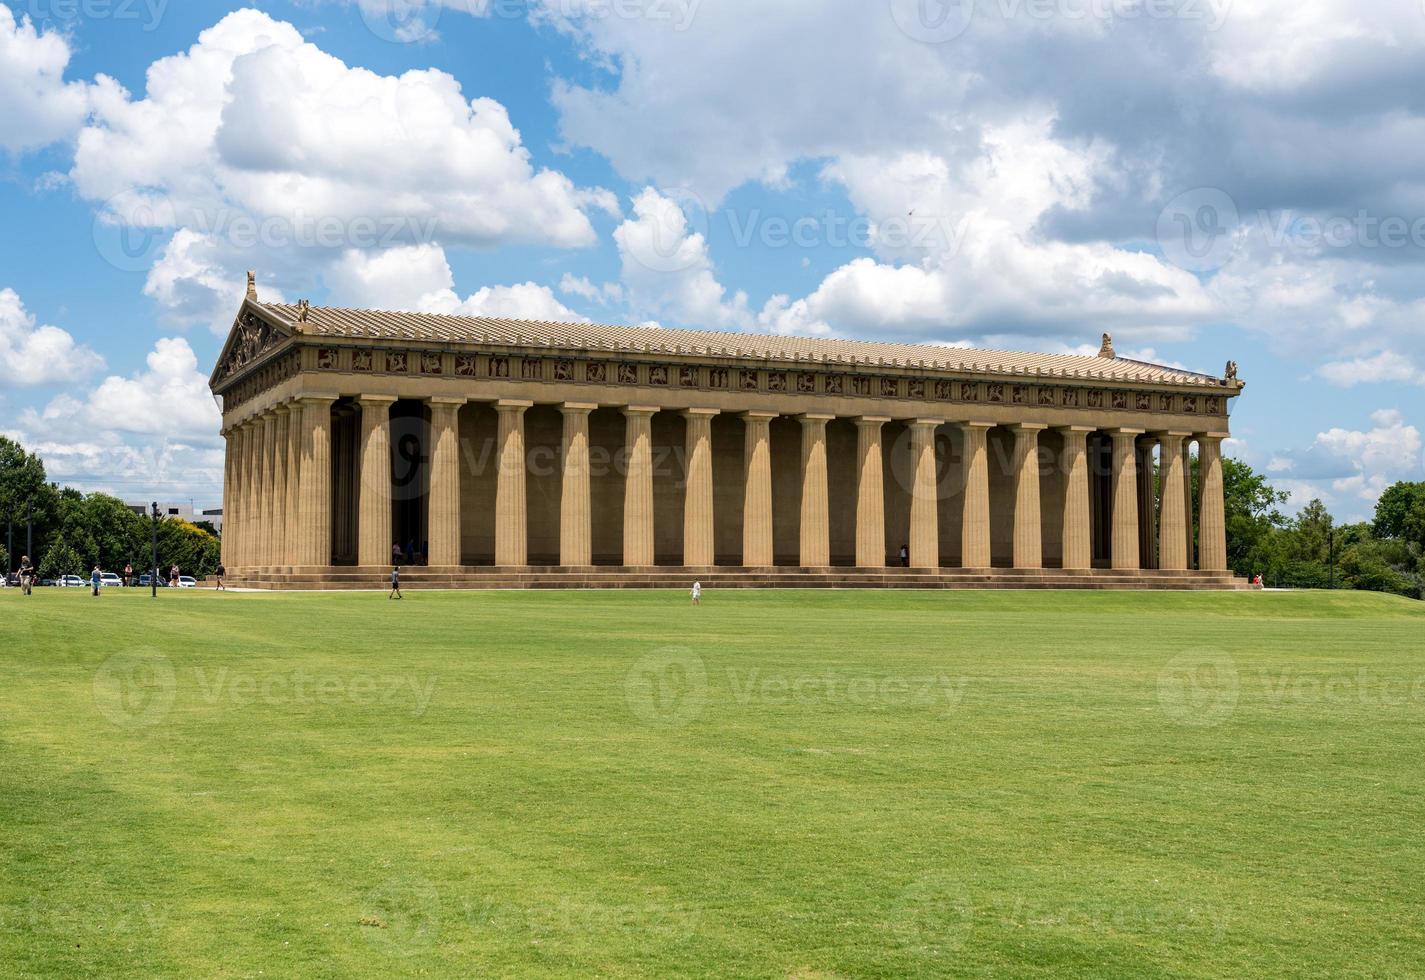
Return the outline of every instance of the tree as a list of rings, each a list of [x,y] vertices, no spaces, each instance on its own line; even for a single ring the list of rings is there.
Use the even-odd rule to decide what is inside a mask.
[[[12,569],[10,555],[3,545],[0,545],[0,575],[8,574]]]
[[[83,571],[83,562],[79,554],[62,539],[56,539],[39,565],[39,577],[56,579],[64,575],[81,575]]]
[[[212,574],[218,563],[221,545],[216,537],[187,521],[176,518],[168,518],[160,521],[158,532],[160,569],[165,569],[176,564],[182,573],[202,577]]]
[[[1272,539],[1273,532],[1287,523],[1278,509],[1288,498],[1288,494],[1273,487],[1247,464],[1229,457],[1222,459],[1224,508],[1229,567],[1237,574],[1264,573],[1275,554],[1276,543]]]
[[[1376,538],[1400,538],[1418,546],[1425,546],[1425,483],[1399,482],[1386,489],[1377,502],[1372,530]]]

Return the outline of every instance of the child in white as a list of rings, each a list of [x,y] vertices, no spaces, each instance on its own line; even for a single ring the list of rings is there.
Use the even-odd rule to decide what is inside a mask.
[[[700,581],[695,581],[692,587],[691,593],[692,605],[700,605],[701,587]]]

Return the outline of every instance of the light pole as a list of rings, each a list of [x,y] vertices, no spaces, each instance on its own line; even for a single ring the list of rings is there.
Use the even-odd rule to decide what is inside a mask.
[[[13,510],[7,505],[6,515],[7,535],[7,543],[6,547],[7,557],[7,562],[5,570],[6,577],[9,574],[13,560]]]
[[[151,597],[156,598],[156,594],[158,575],[158,534],[159,508],[157,502],[152,502],[151,508],[152,526],[152,546],[151,579]]]
[[[1334,528],[1328,531],[1328,560],[1329,564],[1328,585],[1330,589],[1334,590]]]
[[[34,554],[32,533],[33,527],[33,497],[27,498],[27,537],[26,552],[34,561]]]

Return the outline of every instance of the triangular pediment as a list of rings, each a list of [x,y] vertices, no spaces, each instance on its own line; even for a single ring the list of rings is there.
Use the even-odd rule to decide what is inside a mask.
[[[252,299],[245,299],[237,315],[210,379],[210,387],[217,388],[265,358],[268,354],[292,338],[294,332],[282,318]]]

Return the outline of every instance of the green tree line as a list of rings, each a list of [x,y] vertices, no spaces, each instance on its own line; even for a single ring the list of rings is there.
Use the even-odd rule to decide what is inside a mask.
[[[0,523],[0,545],[6,570],[14,570],[26,549],[26,518],[32,519],[33,553],[29,554],[43,578],[69,574],[85,576],[96,564],[104,571],[120,572],[129,563],[137,571],[147,569],[152,560],[154,526],[152,518],[138,515],[115,497],[101,493],[85,493],[48,482],[42,459],[13,440],[0,435]],[[220,543],[211,526],[165,516],[158,521],[158,567],[165,570],[176,563],[184,574],[200,577],[211,575],[219,562]],[[4,536],[13,527],[13,547],[7,550]]]
[[[1338,525],[1320,499],[1313,499],[1294,516],[1288,516],[1280,510],[1290,495],[1273,487],[1267,479],[1239,460],[1224,458],[1223,466],[1228,562],[1233,572],[1249,576],[1262,575],[1265,585],[1298,588],[1337,588],[1382,591],[1420,599],[1425,581],[1425,483],[1400,482],[1390,487],[1380,497],[1372,520]]]

